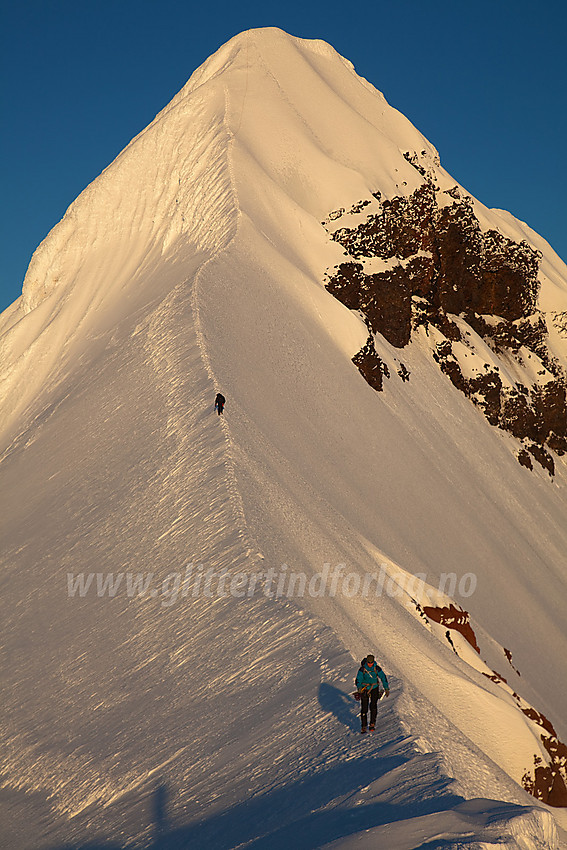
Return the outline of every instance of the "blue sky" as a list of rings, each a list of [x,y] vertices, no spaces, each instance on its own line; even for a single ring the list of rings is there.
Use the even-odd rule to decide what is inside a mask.
[[[179,90],[196,67],[234,34],[255,26],[278,26],[297,36],[323,38],[353,62],[358,72],[368,79],[432,141],[448,171],[486,205],[508,209],[543,235],[563,258],[567,260],[567,170],[565,166],[567,126],[567,78],[565,52],[567,7],[562,0],[533,3],[503,0],[429,0],[375,0],[371,3],[295,2],[184,2],[165,0],[0,0],[0,63],[3,130],[1,136],[0,311],[19,295],[30,255],[74,199]]]

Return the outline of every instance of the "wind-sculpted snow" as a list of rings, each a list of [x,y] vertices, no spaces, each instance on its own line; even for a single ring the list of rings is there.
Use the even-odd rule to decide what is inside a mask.
[[[84,339],[106,337],[126,312],[142,308],[167,294],[162,285],[163,267],[174,267],[177,282],[191,277],[200,263],[227,244],[235,231],[237,212],[229,170],[227,150],[229,138],[225,122],[226,100],[221,84],[178,98],[174,108],[165,109],[72,204],[64,217],[35,252],[27,272],[17,309],[0,319],[0,350],[4,370],[0,379],[1,425],[9,430],[17,415],[38,416],[37,404],[47,388],[54,389],[63,375],[90,356]]]
[[[177,103],[174,110],[169,109],[136,138],[104,173],[84,191],[34,254],[23,287],[23,310],[28,312],[36,307],[58,287],[80,287],[81,283],[75,280],[82,266],[94,254],[100,264],[94,285],[109,290],[126,283],[134,270],[138,272],[144,261],[156,251],[161,256],[175,255],[179,250],[211,253],[222,248],[228,241],[234,230],[234,206],[227,164],[227,133],[224,124],[224,98],[222,89],[189,95]],[[106,270],[104,263],[116,244],[122,261],[128,258],[129,267]]]
[[[560,788],[567,693],[565,460],[550,443],[551,432],[561,438],[559,396],[545,403],[546,451],[554,452],[555,481],[536,464],[531,475],[515,461],[516,437],[487,423],[493,386],[474,407],[447,378],[454,357],[468,386],[478,381],[477,358],[508,357],[503,381],[509,389],[526,374],[513,357],[518,339],[533,355],[534,382],[551,384],[555,359],[564,365],[567,286],[562,261],[524,224],[471,200],[478,226],[452,208],[466,193],[442,170],[435,148],[330,46],[269,29],[239,34],[210,58],[152,123],[80,197],[35,254],[19,301],[1,317],[2,508],[3,656],[1,739],[4,783],[0,806],[10,844],[31,850],[95,844],[290,848],[346,847],[367,840],[398,850],[439,843],[453,849],[473,842],[550,850],[560,846],[564,811],[545,805]],[[527,288],[520,318],[476,313],[475,325],[407,297],[405,276],[410,270],[426,294],[431,261],[430,230],[412,225],[415,203],[428,210],[432,174],[438,214],[448,232],[470,223],[496,282],[490,293],[466,266],[459,296],[475,305],[508,305],[498,258],[508,254]],[[361,657],[372,650],[390,679],[390,697],[380,702],[376,736],[361,739],[352,682]],[[326,273],[343,262],[390,283],[367,316],[348,308],[325,288]],[[374,225],[385,228],[380,254],[364,256]],[[444,254],[444,298],[453,299],[451,253]],[[426,604],[458,617],[442,624],[423,612]],[[331,234],[342,228],[359,234],[347,237],[352,257]],[[213,400],[219,389],[227,398],[224,417],[214,415]],[[540,251],[537,311],[533,313],[535,251]],[[422,576],[429,602],[407,591]],[[451,624],[472,628],[480,653]],[[300,576],[299,590],[286,591],[288,575]],[[469,370],[467,331],[477,354]],[[324,583],[329,568],[336,579],[334,591]],[[406,252],[399,221],[411,242]]]

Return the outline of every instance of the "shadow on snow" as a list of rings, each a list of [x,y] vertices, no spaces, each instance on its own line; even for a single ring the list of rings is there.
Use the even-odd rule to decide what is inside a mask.
[[[352,733],[352,749],[348,759],[326,768],[322,766],[309,776],[259,794],[224,811],[216,811],[203,820],[180,827],[170,826],[167,811],[169,793],[165,784],[158,785],[152,793],[153,840],[145,846],[153,850],[190,850],[211,845],[217,850],[230,850],[243,844],[250,850],[302,850],[315,850],[325,844],[377,826],[445,810],[463,802],[463,798],[447,792],[448,778],[441,778],[436,788],[427,788],[430,796],[410,805],[380,802],[372,802],[349,807],[349,798],[365,787],[415,758],[429,758],[416,755],[408,743],[405,753],[393,755],[379,754],[382,747],[403,742],[389,740],[380,744],[377,738],[358,738],[359,718],[352,711],[352,699],[337,688],[327,683],[322,683],[319,689],[319,704],[324,711],[330,713]],[[49,850],[125,850],[120,844],[110,843],[67,844]]]

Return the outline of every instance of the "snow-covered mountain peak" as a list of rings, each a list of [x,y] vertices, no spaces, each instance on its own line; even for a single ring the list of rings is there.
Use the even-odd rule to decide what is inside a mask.
[[[209,192],[218,193],[216,184],[209,187],[201,178],[206,167],[196,170],[197,160],[226,156],[227,131],[246,145],[253,139],[253,151],[264,165],[270,157],[288,170],[296,168],[298,180],[313,168],[312,151],[294,143],[304,135],[328,158],[326,182],[336,197],[333,161],[343,161],[342,166],[364,174],[366,164],[359,154],[360,131],[366,123],[366,147],[376,150],[375,160],[383,159],[381,147],[396,145],[401,150],[413,148],[436,153],[420,133],[397,111],[387,105],[382,95],[354,72],[353,66],[324,41],[295,38],[274,27],[247,31],[235,36],[195,71],[184,88],[156,118],[79,197],[37,251],[25,280],[22,307],[27,312],[39,305],[65,275],[60,268],[68,239],[82,242],[86,246],[115,237],[119,239],[132,234],[122,231],[123,224],[137,236],[141,225],[146,227],[145,237],[169,244],[174,205],[184,204],[179,192],[199,182],[201,201],[206,200]],[[328,200],[319,198],[322,186],[311,186],[319,204],[319,215],[328,207]],[[375,162],[368,177],[374,187],[378,177]],[[380,171],[381,182],[390,180],[389,168]],[[201,209],[198,219],[218,218]],[[237,172],[243,183],[248,179],[241,166]],[[194,233],[195,242],[208,241],[202,234]],[[270,177],[282,178],[282,173],[271,172]],[[154,230],[148,230],[148,221],[153,220]],[[189,228],[179,229],[186,236]]]
[[[422,178],[401,153],[417,149],[433,161],[437,154],[421,134],[368,83],[355,73],[351,64],[324,42],[293,38],[275,27],[241,33],[222,47],[193,74],[188,83],[80,196],[35,252],[24,281],[22,299],[0,319],[0,335],[8,369],[15,380],[3,385],[7,400],[15,386],[25,384],[26,392],[17,390],[12,403],[22,411],[70,344],[77,327],[106,325],[127,290],[133,298],[153,298],[155,284],[140,284],[139,269],[149,270],[154,263],[177,264],[211,256],[230,243],[242,215],[285,253],[291,240],[301,265],[309,269],[311,276],[321,282],[326,266],[339,256],[320,223],[326,213],[344,202],[351,203],[379,187],[385,198],[414,189]],[[20,357],[52,322],[59,328],[38,369],[24,379],[28,364]]]
[[[343,57],[327,42],[317,39],[307,39],[295,37],[276,27],[265,27],[263,28],[253,28],[239,33],[223,45],[202,64],[190,77],[185,89],[192,90],[232,67],[245,67],[250,61],[249,51],[254,50],[253,58],[260,56],[267,65],[283,58],[288,68],[292,67],[299,54],[325,57],[342,63],[350,69],[354,70],[352,63]]]
[[[231,70],[246,68],[251,69],[259,58],[264,67],[271,71],[285,90],[285,79],[302,72],[299,68],[303,63],[323,59],[336,66],[341,65],[384,101],[384,96],[365,80],[357,75],[353,63],[336,51],[333,46],[321,39],[311,39],[296,37],[276,27],[265,27],[246,30],[236,35],[223,45],[197,69],[193,73],[178,97]]]
[[[1,736],[13,844],[32,848],[119,840],[143,846],[150,842],[149,800],[155,795],[164,845],[351,847],[353,825],[394,850],[443,841],[447,848],[471,841],[555,849],[566,799],[564,706],[567,699],[565,389],[566,267],[539,236],[508,214],[486,209],[442,168],[437,150],[330,46],[269,28],[242,33],[223,46],[79,198],[34,254],[20,299],[0,317],[0,474],[6,667]],[[380,705],[376,739],[353,742],[358,720],[350,693],[359,658],[373,650],[390,679],[391,697]],[[227,398],[224,418],[214,415],[213,400],[219,389]],[[314,592],[331,569],[335,588]]]

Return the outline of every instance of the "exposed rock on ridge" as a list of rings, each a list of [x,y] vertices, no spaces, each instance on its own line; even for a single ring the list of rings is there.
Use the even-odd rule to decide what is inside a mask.
[[[565,374],[546,346],[547,332],[546,318],[537,308],[540,253],[524,241],[517,243],[492,229],[483,232],[471,199],[456,186],[442,192],[435,183],[435,172],[424,153],[407,152],[404,156],[425,179],[411,195],[382,199],[379,191],[360,201],[347,212],[343,209],[331,212],[323,223],[333,239],[343,247],[348,258],[328,274],[326,289],[348,307],[363,313],[370,335],[363,349],[352,359],[373,388],[383,390],[384,367],[374,347],[374,334],[381,334],[393,347],[404,348],[415,331],[422,326],[430,337],[432,357],[454,385],[481,409],[490,423],[508,431],[524,443],[517,456],[522,465],[532,468],[532,457],[553,475],[555,465],[551,451],[561,455],[567,452],[567,407]],[[354,226],[341,226],[348,214],[360,216],[366,211],[366,218]],[[485,343],[493,354],[487,364]]]
[[[535,726],[546,755],[545,760],[541,755],[533,754],[533,767],[527,767],[521,779],[522,787],[537,799],[551,806],[561,808],[567,807],[567,747],[558,737],[554,727],[546,716],[531,706],[509,686],[508,680],[493,669],[492,674],[484,673],[485,676],[510,693],[516,702],[519,709]],[[481,650],[474,630],[471,624],[469,612],[452,603],[445,606],[417,606],[427,622],[429,620],[447,627],[445,637],[455,653],[460,655],[449,632],[455,631],[461,634],[474,650],[481,656]],[[511,651],[504,649],[504,654],[515,673],[519,676],[519,672],[512,663]]]

